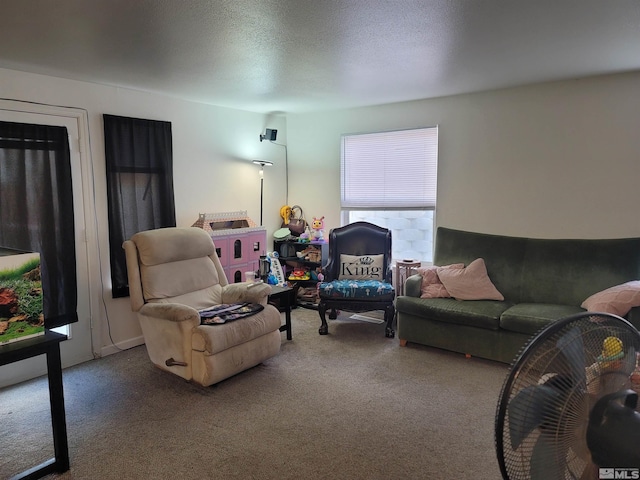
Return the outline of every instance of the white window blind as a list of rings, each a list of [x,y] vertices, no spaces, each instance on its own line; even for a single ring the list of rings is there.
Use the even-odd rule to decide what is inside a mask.
[[[419,208],[434,209],[436,204],[438,127],[342,136],[341,175],[341,208],[369,208],[373,209],[392,208]]]

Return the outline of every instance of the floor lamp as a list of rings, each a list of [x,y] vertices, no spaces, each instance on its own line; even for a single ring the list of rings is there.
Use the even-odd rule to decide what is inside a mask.
[[[273,163],[269,161],[257,160],[253,160],[254,164],[260,165],[260,170],[259,174],[260,178],[260,226],[264,225],[263,224],[263,196],[264,174],[264,166],[273,166]]]

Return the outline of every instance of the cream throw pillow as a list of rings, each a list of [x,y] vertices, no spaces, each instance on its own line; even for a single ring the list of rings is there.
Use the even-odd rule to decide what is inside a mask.
[[[384,275],[383,268],[384,254],[374,255],[360,255],[360,256],[340,254],[340,267],[338,279],[367,280],[373,280],[384,281]]]
[[[420,298],[450,298],[451,296],[440,280],[437,273],[438,269],[448,269],[452,268],[457,269],[465,268],[463,263],[459,263],[440,267],[436,266],[431,266],[418,268],[417,271],[422,277],[421,290],[421,294]]]
[[[450,295],[458,300],[504,300],[503,296],[496,288],[489,278],[487,272],[485,262],[481,257],[471,262],[465,269],[453,269],[439,268],[437,271],[439,278]]]
[[[598,312],[614,314],[620,316],[626,315],[632,307],[640,306],[640,281],[630,281],[620,285],[614,286],[594,294],[589,297],[582,303],[581,307],[591,312]]]

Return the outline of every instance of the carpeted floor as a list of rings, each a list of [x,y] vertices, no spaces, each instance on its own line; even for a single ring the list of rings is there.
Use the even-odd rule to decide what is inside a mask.
[[[493,441],[494,412],[508,366],[416,345],[399,347],[397,339],[384,338],[384,325],[350,319],[348,313],[329,323],[329,336],[318,336],[319,319],[316,311],[299,308],[293,311],[293,341],[287,341],[284,332],[281,354],[256,367],[209,388],[198,387],[153,367],[143,346],[64,370],[64,382],[71,469],[62,475],[50,475],[48,479],[256,479],[453,479],[494,480],[500,478]],[[46,379],[42,378],[0,390],[0,478],[7,478],[53,456]]]

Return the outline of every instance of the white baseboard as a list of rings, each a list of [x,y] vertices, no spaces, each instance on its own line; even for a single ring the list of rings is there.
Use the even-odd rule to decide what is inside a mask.
[[[109,345],[102,347],[99,353],[101,357],[117,353],[121,351],[126,350],[144,344],[144,336],[138,336],[115,344]]]

